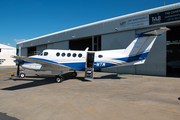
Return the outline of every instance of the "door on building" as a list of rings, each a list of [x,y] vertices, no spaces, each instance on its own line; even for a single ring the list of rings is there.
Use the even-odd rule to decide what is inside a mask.
[[[82,38],[74,40],[70,40],[69,43],[69,49],[72,50],[85,50],[88,46],[90,51],[92,50],[92,37],[88,37],[86,38]]]
[[[29,47],[28,50],[28,56],[37,55],[36,51],[36,47]]]
[[[179,36],[180,32],[180,25],[175,25],[177,26],[168,26],[168,28],[172,29],[169,31],[167,31],[167,76],[180,76],[180,34]]]
[[[88,47],[89,47],[89,51],[100,51],[101,49],[101,36],[90,36],[92,37],[81,38],[74,40],[70,40],[69,43],[69,49],[72,50],[84,50]]]

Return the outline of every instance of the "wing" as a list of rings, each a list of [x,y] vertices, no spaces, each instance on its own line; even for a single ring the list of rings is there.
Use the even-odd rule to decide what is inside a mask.
[[[63,67],[63,69],[68,70],[76,70],[70,67],[68,67],[59,63],[52,61],[48,60],[44,60],[43,58],[43,60],[39,58],[37,59],[32,57],[18,56],[11,56],[12,58],[21,59],[21,60],[31,62],[40,64],[46,67],[49,67],[55,69],[59,69],[61,66],[61,70]]]

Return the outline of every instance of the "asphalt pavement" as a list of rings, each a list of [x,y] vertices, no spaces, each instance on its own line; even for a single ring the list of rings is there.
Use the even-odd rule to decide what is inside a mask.
[[[75,78],[71,77],[71,74],[67,72],[63,74],[65,79],[62,83],[55,83],[55,76],[50,74],[50,72],[36,72],[28,70],[24,70],[27,76],[24,80],[16,76],[12,77],[11,74],[3,74],[16,70],[16,67],[0,67],[0,77],[0,119],[5,120],[75,120],[143,120],[179,120],[180,116],[180,78],[176,77],[162,77],[154,76],[132,75],[119,75],[115,73],[111,73],[95,72],[94,75],[95,77],[93,81],[84,80],[84,72],[78,72],[78,76]]]

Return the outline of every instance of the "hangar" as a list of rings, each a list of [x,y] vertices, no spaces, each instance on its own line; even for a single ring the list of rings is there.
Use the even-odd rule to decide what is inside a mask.
[[[62,49],[69,50],[67,49],[76,50],[85,50],[86,47],[88,47],[92,50],[97,51],[102,50],[123,49],[127,47],[135,38],[137,33],[143,32],[161,27],[167,27],[171,29],[171,30],[165,33],[158,37],[154,45],[149,54],[145,64],[141,65],[134,66],[122,67],[103,69],[100,71],[114,72],[122,74],[136,74],[147,75],[166,76],[175,74],[179,72],[180,64],[179,66],[180,60],[180,36],[178,35],[180,32],[180,3],[169,5],[151,9],[134,13],[113,18],[84,25],[53,33],[42,36],[24,41],[17,43],[17,49],[21,49],[21,56],[28,56],[40,53],[45,49]]]
[[[16,48],[15,47],[7,46],[9,45],[0,44],[0,66],[15,66],[15,63],[13,62],[14,60],[15,59],[10,57],[11,55],[15,55],[16,53]]]

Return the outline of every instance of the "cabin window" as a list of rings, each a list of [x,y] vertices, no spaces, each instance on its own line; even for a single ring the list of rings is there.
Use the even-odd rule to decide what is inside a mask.
[[[100,58],[104,57],[102,55],[98,55],[99,59]]]
[[[1,53],[1,48],[0,51]]]
[[[48,52],[44,52],[44,56],[47,56],[48,54]]]
[[[76,53],[73,53],[73,57],[76,57]]]
[[[61,55],[60,54],[58,51],[56,54],[57,57]]]
[[[83,56],[82,55],[80,52],[78,55],[79,58]]]
[[[62,53],[61,56],[64,57],[65,55],[65,53]]]
[[[70,57],[71,55],[71,53],[69,53],[68,52],[67,57]]]

